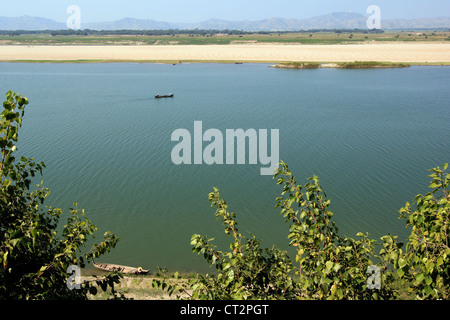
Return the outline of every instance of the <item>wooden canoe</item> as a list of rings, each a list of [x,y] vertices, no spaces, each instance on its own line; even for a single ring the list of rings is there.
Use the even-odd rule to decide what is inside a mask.
[[[137,268],[133,267],[126,266],[114,264],[106,263],[97,263],[93,262],[94,267],[95,267],[102,270],[110,272],[116,271],[121,273],[132,274],[145,274],[149,273],[149,270],[145,270],[140,267]]]
[[[159,99],[162,98],[169,98],[174,97],[174,94],[161,95],[157,94],[159,95],[155,95],[155,98]]]

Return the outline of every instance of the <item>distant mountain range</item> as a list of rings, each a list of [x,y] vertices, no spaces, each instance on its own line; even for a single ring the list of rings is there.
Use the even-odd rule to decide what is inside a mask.
[[[102,30],[160,30],[175,29],[232,30],[255,31],[293,31],[315,29],[367,29],[366,22],[369,16],[358,13],[341,12],[337,12],[306,19],[273,18],[254,21],[245,20],[243,21],[231,21],[216,19],[211,19],[196,23],[172,23],[147,19],[143,19],[125,18],[118,21],[90,23],[81,24],[81,29]],[[0,30],[62,30],[67,29],[66,23],[40,17],[22,16],[20,17],[0,17]],[[438,17],[434,18],[408,19],[381,19],[381,29],[386,30],[403,29],[450,29],[450,17]]]

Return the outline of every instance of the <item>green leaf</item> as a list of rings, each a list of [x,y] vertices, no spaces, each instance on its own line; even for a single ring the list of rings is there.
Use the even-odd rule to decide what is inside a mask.
[[[333,267],[333,270],[336,272],[342,267],[341,264],[337,263],[335,263]]]
[[[424,278],[424,274],[420,273],[421,274],[416,275],[415,280],[416,285],[420,284]]]
[[[427,296],[432,295],[433,291],[433,290],[428,284],[424,289],[425,293]]]
[[[395,252],[391,252],[390,254],[390,258],[395,261],[398,257],[398,254]]]
[[[326,265],[326,269],[329,270],[331,270],[334,264],[332,261],[327,261],[325,265]]]
[[[401,258],[399,259],[398,260],[398,265],[401,269],[402,268],[407,264],[407,261],[405,259]]]
[[[327,285],[333,282],[334,281],[326,277],[325,278],[321,278],[320,281],[321,284],[327,284]]]
[[[427,272],[431,273],[432,272],[434,267],[434,263],[432,261],[428,261],[426,264],[426,268]]]
[[[6,268],[7,264],[9,251],[6,251],[3,255],[3,267]]]
[[[339,299],[343,299],[344,295],[342,289],[340,288],[338,288],[337,293],[338,293],[338,297]]]
[[[10,184],[11,186],[11,180],[5,179],[3,183],[3,185],[6,189]]]

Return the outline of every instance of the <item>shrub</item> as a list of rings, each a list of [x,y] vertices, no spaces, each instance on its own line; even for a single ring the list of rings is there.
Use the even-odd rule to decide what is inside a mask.
[[[93,246],[87,253],[80,255],[81,250],[97,229],[87,218],[84,211],[76,208],[71,210],[67,223],[59,236],[57,229],[63,213],[59,208],[43,207],[44,202],[49,193],[48,189],[37,184],[37,190],[30,190],[30,186],[37,174],[41,174],[45,164],[21,156],[19,160],[15,159],[16,145],[18,138],[18,131],[21,126],[25,108],[28,103],[28,99],[9,90],[3,104],[4,110],[1,114],[0,127],[0,144],[1,154],[0,173],[1,177],[0,198],[0,299],[86,299],[88,293],[96,293],[96,287],[89,282],[80,285],[78,290],[70,289],[67,283],[70,276],[67,272],[69,266],[75,265],[81,268],[89,261],[107,252],[115,246],[118,238],[110,232],[105,233],[103,242]],[[93,281],[103,288],[111,287],[114,293],[114,283],[118,283],[118,275],[110,274],[104,278]]]
[[[274,177],[282,188],[281,196],[276,198],[276,206],[289,225],[288,239],[296,252],[295,264],[284,251],[276,248],[260,249],[260,241],[251,236],[248,240],[238,232],[236,214],[228,211],[226,201],[220,198],[219,190],[215,187],[208,199],[216,209],[216,217],[222,220],[226,234],[232,237],[229,252],[219,251],[206,236],[194,234],[191,243],[193,252],[203,255],[207,262],[218,269],[217,275],[199,275],[182,285],[172,283],[168,278],[154,282],[154,286],[165,288],[172,294],[176,294],[178,298],[203,299],[337,299],[359,300],[401,299],[407,289],[416,299],[449,299],[449,248],[448,244],[449,226],[449,194],[448,187],[450,176],[439,168],[432,169],[432,192],[415,198],[417,209],[413,213],[409,204],[400,210],[400,218],[407,218],[407,226],[413,228],[405,249],[397,236],[387,235],[377,241],[358,231],[356,239],[340,236],[336,225],[332,220],[334,215],[329,208],[331,202],[320,184],[317,176],[310,177],[304,186],[296,184],[295,178],[285,163],[281,161],[279,170]],[[447,169],[447,163],[442,168]]]

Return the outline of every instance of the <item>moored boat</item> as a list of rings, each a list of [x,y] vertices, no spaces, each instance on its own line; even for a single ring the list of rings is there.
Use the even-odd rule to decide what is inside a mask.
[[[174,97],[174,94],[162,95],[158,95],[160,94],[156,95],[155,94],[155,98],[167,98]]]
[[[102,270],[110,272],[116,271],[121,273],[134,274],[145,274],[149,273],[149,270],[144,270],[144,269],[140,267],[134,268],[136,267],[132,267],[114,264],[106,263],[97,263],[93,262],[94,267],[95,267]]]

